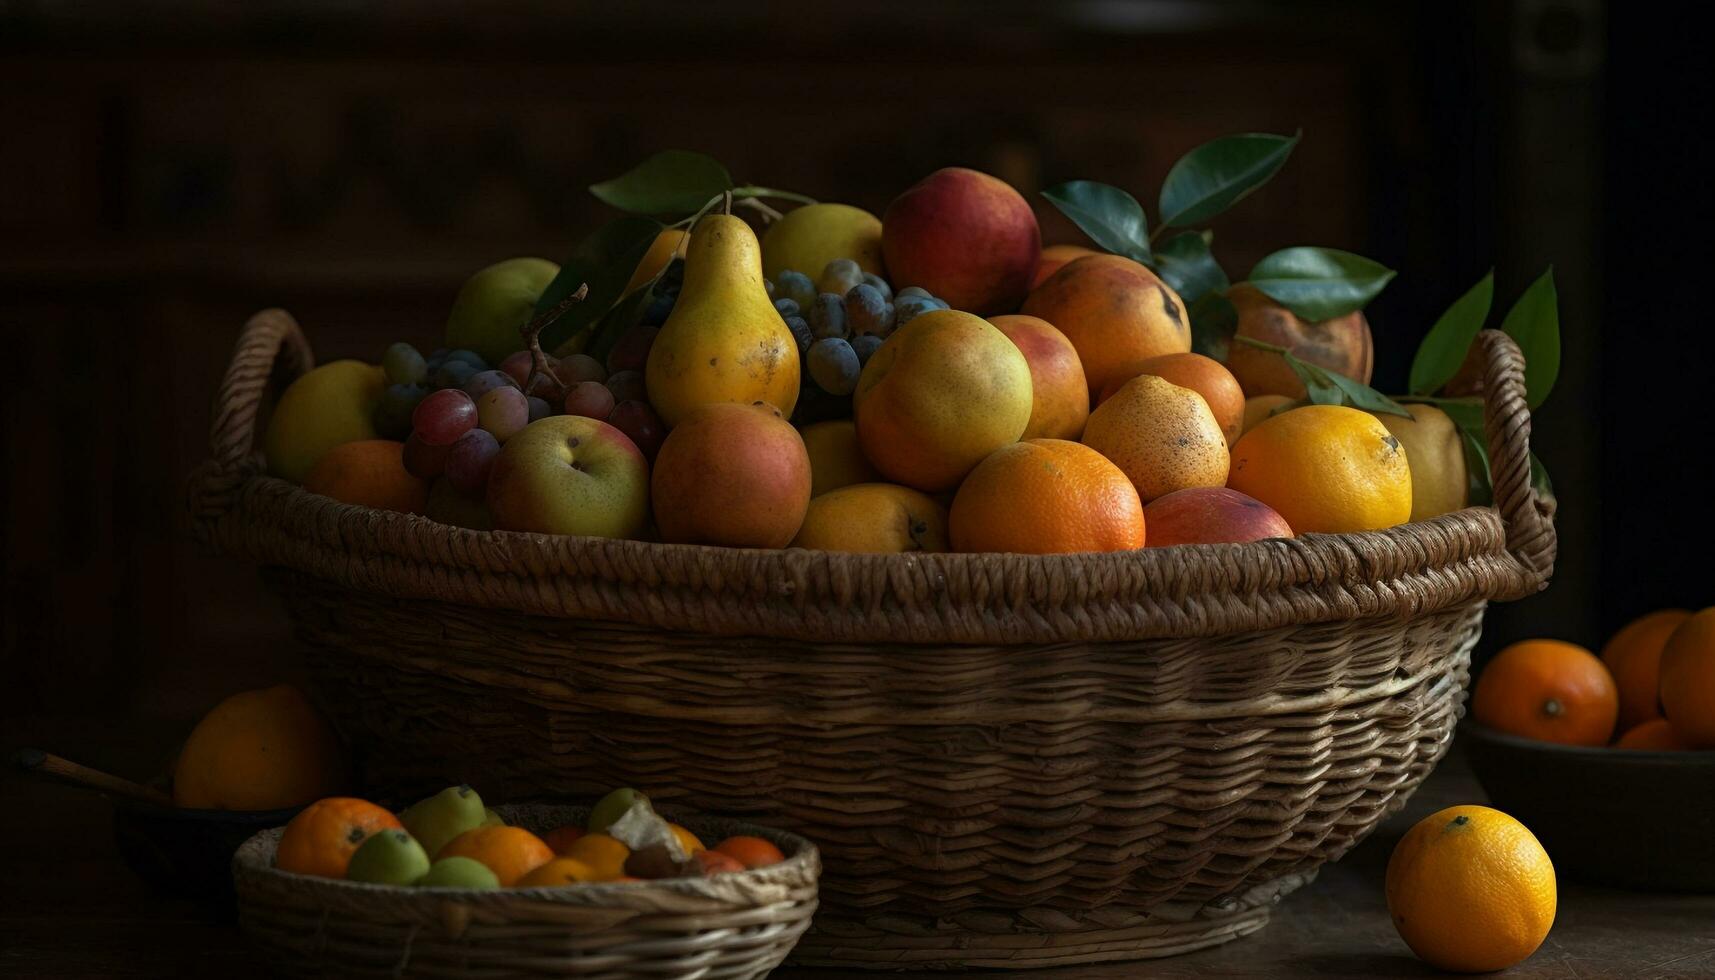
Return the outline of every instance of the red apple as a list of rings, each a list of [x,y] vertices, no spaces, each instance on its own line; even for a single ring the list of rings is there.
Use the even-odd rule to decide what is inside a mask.
[[[953,167],[936,171],[894,199],[884,214],[882,242],[885,262],[895,288],[918,286],[947,302],[955,309],[986,315],[1015,312],[1029,290],[1042,249],[1037,219],[1026,200],[1008,184],[975,170]]]

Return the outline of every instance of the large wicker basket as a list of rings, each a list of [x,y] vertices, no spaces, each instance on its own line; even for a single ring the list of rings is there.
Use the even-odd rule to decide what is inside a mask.
[[[411,790],[467,779],[500,796],[589,795],[622,783],[700,810],[748,815],[802,833],[823,848],[822,913],[796,954],[799,962],[1024,967],[1167,955],[1225,941],[1262,927],[1274,902],[1342,854],[1403,802],[1449,746],[1486,600],[1523,597],[1545,586],[1555,553],[1551,503],[1531,490],[1521,354],[1500,332],[1479,335],[1495,504],[1378,532],[1096,555],[862,555],[730,549],[461,530],[417,517],[344,505],[265,475],[253,438],[266,394],[313,364],[303,333],[284,311],[268,310],[246,324],[218,398],[210,459],[194,477],[190,502],[199,536],[215,550],[267,564],[305,640],[318,699],[362,754],[371,783]]]

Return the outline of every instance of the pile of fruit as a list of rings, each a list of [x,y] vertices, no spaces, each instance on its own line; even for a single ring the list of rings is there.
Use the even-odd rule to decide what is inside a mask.
[[[1551,639],[1525,640],[1503,649],[1483,670],[1472,697],[1474,719],[1492,729],[1528,738],[1567,745],[1653,751],[1715,750],[1715,606],[1696,613],[1681,609],[1658,610],[1638,618],[1611,636],[1598,656],[1577,644]]]
[[[507,260],[476,273],[454,299],[440,350],[395,343],[375,366],[347,360],[317,367],[282,395],[264,442],[271,471],[338,500],[420,514],[454,526],[743,547],[868,552],[924,551],[1081,552],[1381,529],[1484,502],[1489,482],[1471,341],[1488,317],[1494,282],[1487,276],[1448,309],[1419,345],[1407,394],[1390,398],[1369,387],[1374,343],[1363,309],[1394,272],[1339,249],[1296,247],[1275,252],[1233,283],[1211,252],[1212,233],[1194,228],[1257,189],[1285,162],[1298,138],[1249,135],[1218,140],[1189,152],[1166,177],[1153,235],[1141,204],[1124,190],[1084,180],[1061,184],[1042,195],[1089,235],[1092,245],[1042,245],[1036,214],[1023,196],[997,178],[961,167],[939,170],[895,198],[880,219],[861,209],[733,182],[719,163],[695,153],[665,152],[591,191],[627,213],[589,237],[563,266],[533,258]],[[1558,332],[1551,276],[1528,288],[1501,325],[1526,348],[1531,405],[1546,397],[1558,365]],[[798,203],[783,214],[764,200]]]
[[[612,883],[719,874],[767,866],[786,859],[775,845],[758,837],[734,836],[708,849],[692,832],[657,815],[646,795],[632,789],[618,789],[603,797],[592,809],[586,826],[562,826],[540,836],[520,827],[510,826],[468,786],[454,786],[421,801],[397,815],[375,803],[343,796],[313,802],[284,829],[276,854],[275,867],[287,872],[376,884],[476,889],[557,887],[587,883]]]

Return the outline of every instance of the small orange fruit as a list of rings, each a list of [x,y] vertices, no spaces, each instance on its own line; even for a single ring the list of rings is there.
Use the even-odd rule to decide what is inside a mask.
[[[625,874],[625,864],[631,853],[626,845],[605,833],[587,834],[571,844],[563,853],[564,857],[577,859],[589,867],[597,876],[597,880],[610,880]]]
[[[1397,931],[1416,955],[1438,969],[1465,972],[1485,972],[1503,969],[1528,958],[1544,941],[1554,921],[1557,907],[1556,879],[1551,860],[1532,833],[1512,817],[1488,807],[1469,805],[1447,808],[1420,821],[1401,840],[1390,857],[1385,880],[1386,901]]]
[[[1604,746],[1613,734],[1618,707],[1617,694],[1613,679],[1601,661],[1583,647],[1549,638],[1520,641],[1502,649],[1481,673],[1472,700],[1474,719],[1496,730],[1528,738],[1569,745]]]
[[[1298,534],[1317,532],[1337,533],[1385,529],[1409,520],[1412,507],[1412,484],[1408,461],[1399,441],[1372,415],[1346,406],[1308,405],[1265,419],[1243,435],[1232,449],[1232,469],[1227,485],[1274,508]]]
[[[575,859],[561,857],[549,860],[518,879],[515,886],[520,888],[541,887],[556,887],[598,880],[594,871],[582,862]]]
[[[948,549],[946,508],[927,495],[911,488],[885,483],[865,483],[842,487],[811,500],[803,522],[790,546],[812,550],[858,553],[944,552]]]
[[[1187,352],[1163,355],[1146,359],[1126,369],[1126,374],[1109,382],[1100,395],[1099,401],[1105,401],[1132,377],[1145,374],[1158,377],[1201,394],[1214,414],[1229,446],[1237,440],[1245,426],[1246,398],[1237,381],[1226,367],[1213,359],[1200,354]]]
[[[804,427],[801,434],[811,465],[811,498],[845,486],[880,481],[880,474],[864,455],[858,440],[855,424],[851,419],[821,421]]]
[[[405,513],[421,514],[425,512],[430,484],[406,471],[403,461],[403,443],[382,438],[343,443],[324,454],[304,479],[304,489],[346,503]]]
[[[1626,731],[1615,744],[1614,748],[1647,751],[1688,751],[1691,747],[1673,731],[1671,723],[1667,719],[1658,717],[1643,722]]]
[[[1074,344],[1093,396],[1139,361],[1159,355],[1191,350],[1190,322],[1182,299],[1151,270],[1131,259],[1115,255],[1099,254],[1076,258],[1062,266],[1031,291],[1019,312],[1050,322]]]
[[[1661,656],[1660,673],[1660,698],[1665,715],[1672,724],[1674,732],[1694,749],[1715,749],[1715,607],[1708,607],[1694,614],[1677,627],[1666,642]]]
[[[527,874],[555,858],[555,853],[544,841],[523,828],[510,826],[482,826],[464,832],[447,843],[437,855],[437,860],[449,857],[467,857],[478,861],[494,872],[502,887],[512,887]]]
[[[384,830],[403,828],[397,817],[388,810],[363,800],[343,797],[332,797],[317,801],[302,811],[287,824],[277,848],[275,864],[278,869],[292,873],[335,878],[345,878],[352,855],[369,836]]]
[[[739,862],[746,868],[764,867],[785,861],[785,856],[776,845],[762,838],[751,836],[734,836],[726,839],[716,846],[715,850]]]
[[[232,695],[207,713],[188,738],[175,764],[172,786],[175,805],[186,808],[238,810],[268,810],[301,805],[340,792],[347,778],[343,758],[335,733],[298,688],[287,684]]]
[[[1619,698],[1618,729],[1628,731],[1649,720],[1661,717],[1659,702],[1659,672],[1661,655],[1668,638],[1691,614],[1688,609],[1663,609],[1638,617],[1616,632],[1603,647],[1600,656],[1614,678]]]
[[[691,831],[677,824],[669,823],[668,826],[678,840],[685,853],[689,855],[706,849],[702,841]]]
[[[738,860],[718,850],[706,849],[695,853],[693,857],[701,866],[702,872],[705,876],[723,873],[737,872],[746,870],[745,866]]]
[[[1152,375],[1140,375],[1126,382],[1091,414],[1081,441],[1112,461],[1126,474],[1145,503],[1177,490],[1202,486],[1221,486],[1227,484],[1230,460],[1227,442],[1219,423],[1205,399],[1195,391]]]
[[[1004,447],[986,457],[963,482],[954,498],[948,519],[949,534],[954,550],[1038,554],[1129,550],[1143,547],[1145,532],[1142,504],[1131,483],[1119,468],[1090,447],[1064,440],[1034,439]]]
[[[585,835],[584,828],[574,825],[561,826],[540,836],[541,838],[556,854],[563,854],[570,845]]]

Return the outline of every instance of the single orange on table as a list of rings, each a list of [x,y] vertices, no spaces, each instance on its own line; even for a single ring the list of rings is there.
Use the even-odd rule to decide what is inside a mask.
[[[1667,719],[1658,717],[1641,723],[1626,731],[1616,742],[1614,747],[1618,749],[1649,751],[1683,751],[1692,748],[1673,731],[1671,723]]]
[[[1694,749],[1715,749],[1715,607],[1708,607],[1690,616],[1673,631],[1663,649],[1660,665],[1660,697],[1663,711],[1678,736]]]
[[[1464,972],[1485,972],[1503,969],[1529,957],[1547,937],[1557,912],[1557,884],[1552,862],[1533,834],[1513,817],[1488,807],[1470,805],[1447,808],[1420,821],[1397,844],[1388,863],[1385,882],[1386,901],[1397,931],[1416,955],[1439,969]]]
[[[526,875],[555,858],[555,852],[536,835],[520,827],[508,826],[481,826],[460,834],[447,843],[436,856],[437,860],[449,857],[464,857],[476,860],[493,871],[502,887],[513,887]]]
[[[759,837],[742,835],[726,838],[713,849],[736,860],[746,868],[755,868],[768,866],[784,861],[785,857],[778,847],[771,842]]]
[[[287,872],[333,878],[345,878],[352,855],[367,838],[382,830],[403,829],[397,817],[386,809],[364,800],[344,797],[332,797],[317,801],[302,811],[287,824],[276,851],[275,867]]]
[[[1479,677],[1472,700],[1474,718],[1480,723],[1498,731],[1543,741],[1582,746],[1604,746],[1613,735],[1618,708],[1618,694],[1608,669],[1592,652],[1574,644],[1548,638],[1515,642],[1496,655]]]
[[[1145,530],[1142,502],[1125,473],[1095,450],[1075,442],[1053,439],[1033,439],[1000,448],[985,458],[960,485],[949,512],[948,527],[950,541],[955,551],[1039,554],[1130,550],[1144,546]]]
[[[1659,673],[1661,654],[1669,637],[1679,625],[1691,616],[1690,610],[1664,609],[1643,615],[1629,623],[1613,635],[1603,647],[1600,656],[1614,678],[1619,698],[1618,729],[1624,733],[1644,722],[1662,716],[1659,704]]]

